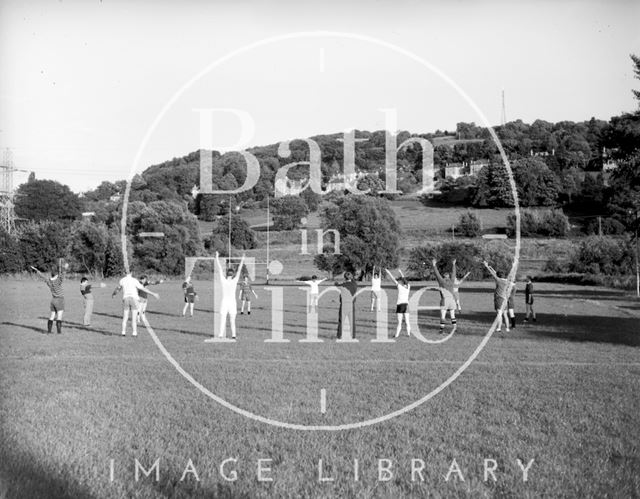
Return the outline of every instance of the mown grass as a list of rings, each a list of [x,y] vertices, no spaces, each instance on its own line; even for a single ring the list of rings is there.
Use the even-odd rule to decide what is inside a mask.
[[[48,309],[47,290],[41,283],[26,281],[1,281],[0,372],[1,494],[10,497],[506,497],[631,497],[640,495],[640,400],[640,370],[637,302],[619,292],[600,288],[537,284],[538,323],[493,337],[474,363],[447,389],[415,410],[379,425],[339,432],[306,432],[283,429],[246,419],[203,396],[169,364],[143,328],[138,338],[121,338],[119,300],[110,298],[111,286],[96,292],[96,309],[91,330],[81,326],[81,303],[76,282],[66,282],[67,310],[63,335],[41,335]],[[463,289],[459,332],[443,345],[426,345],[404,336],[394,344],[371,344],[374,324],[365,299],[358,301],[359,344],[334,343],[337,307],[334,297],[322,302],[320,344],[304,344],[304,300],[296,285],[283,286],[286,308],[284,317],[286,344],[263,343],[270,334],[270,295],[258,285],[252,316],[238,316],[239,342],[229,345],[205,344],[214,320],[211,283],[196,282],[200,297],[194,318],[182,318],[180,281],[157,285],[162,300],[150,302],[149,320],[160,340],[182,366],[211,391],[244,409],[284,421],[305,424],[337,424],[378,417],[418,399],[450,375],[480,342],[492,319],[490,283],[472,283]],[[134,477],[135,458],[148,468],[159,458],[160,480]],[[226,458],[237,458],[238,481],[224,481],[218,468]],[[421,314],[420,325],[427,338],[436,339],[437,319],[431,312]],[[389,482],[377,481],[377,459],[392,459],[394,476]],[[270,459],[272,482],[257,481],[257,459]],[[497,482],[483,480],[484,458],[498,461]],[[423,482],[411,480],[411,459],[424,460]],[[444,478],[454,458],[466,480]],[[199,474],[199,483],[191,476],[179,481],[190,458]],[[317,465],[320,458],[333,482],[318,483]],[[516,461],[533,461],[526,484]],[[320,414],[320,391],[327,390],[327,413]],[[359,481],[354,480],[353,459],[359,460]],[[114,481],[109,480],[109,461],[114,458]],[[436,302],[435,293],[426,293],[429,301]]]

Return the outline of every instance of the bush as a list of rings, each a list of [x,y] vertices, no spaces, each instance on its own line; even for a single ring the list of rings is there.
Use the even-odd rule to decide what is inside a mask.
[[[471,243],[461,243],[451,242],[438,245],[433,244],[415,248],[410,252],[408,267],[408,271],[413,279],[424,279],[431,280],[435,278],[431,265],[432,258],[437,258],[441,274],[450,271],[453,258],[457,260],[457,271],[459,277],[470,271],[469,280],[480,280],[489,276],[481,262],[485,258],[494,269],[503,275],[507,275],[511,268],[513,260],[513,254],[511,250],[502,246],[483,249],[478,245]]]
[[[24,262],[18,240],[3,229],[0,229],[0,274],[9,273],[16,273],[22,271],[24,268]]]
[[[20,247],[20,252],[24,260],[26,265],[34,266],[42,270],[46,270],[53,265],[57,264],[59,258],[63,258],[68,255],[71,242],[71,233],[68,223],[49,221],[46,220],[38,222],[30,222],[20,227],[16,234]]]
[[[499,272],[506,274],[511,270],[513,256],[511,251],[507,248],[498,247],[483,249],[474,243],[464,243],[450,242],[437,245],[432,244],[415,248],[410,252],[408,267],[408,271],[413,279],[426,280],[436,279],[430,263],[434,257],[438,260],[439,269],[441,273],[450,272],[453,259],[457,259],[457,273],[459,277],[470,271],[469,280],[480,280],[489,276],[480,262],[485,259]]]
[[[247,222],[239,216],[232,214],[231,221],[231,244],[234,248],[243,249],[254,249],[257,245],[254,231],[249,226]],[[225,217],[219,219],[218,224],[214,227],[211,238],[210,249],[217,250],[222,254],[226,254],[228,246],[229,220]]]
[[[274,200],[272,204],[272,211],[274,219],[273,230],[295,230],[300,226],[301,218],[306,216],[309,211],[308,207],[304,200],[297,196],[285,196]]]
[[[456,233],[461,236],[466,237],[478,237],[481,233],[481,223],[478,217],[473,213],[469,211],[460,215],[458,222],[456,226]]]
[[[545,263],[543,269],[544,272],[559,273],[563,273],[567,271],[567,264],[563,265],[556,256],[551,256]]]
[[[505,246],[502,245],[498,246],[491,246],[487,248],[482,252],[482,256],[501,276],[506,277],[511,270],[513,263],[513,252],[514,251]],[[489,277],[488,271],[482,267],[483,276],[484,278]]]
[[[585,232],[590,235],[599,235],[600,229],[601,227],[603,235],[621,235],[625,233],[625,226],[619,221],[614,218],[607,218],[603,219],[599,222],[597,218],[591,220],[587,226]]]
[[[538,227],[538,234],[543,236],[552,237],[565,237],[568,235],[570,227],[568,217],[560,210],[553,210],[549,211],[545,211],[541,216]]]
[[[560,210],[548,210],[535,212],[528,210],[520,210],[521,217],[520,230],[521,237],[533,237],[537,236],[548,237],[567,237],[570,227],[568,217]],[[510,237],[515,237],[516,229],[515,214],[508,214],[507,221],[507,235]]]
[[[572,256],[569,265],[569,271],[580,273],[603,274],[611,276],[616,275],[623,275],[633,268],[634,262],[634,251],[630,241],[624,239],[620,240],[595,236],[591,236],[582,241],[577,250]]]

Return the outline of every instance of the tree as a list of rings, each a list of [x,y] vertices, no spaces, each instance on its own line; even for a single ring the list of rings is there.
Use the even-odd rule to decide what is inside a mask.
[[[560,210],[547,210],[534,212],[530,210],[521,210],[521,216],[520,233],[522,237],[530,237],[537,236],[558,238],[565,237],[569,234],[570,226],[568,217]],[[509,214],[507,218],[507,234],[511,237],[515,237],[515,214]]]
[[[106,257],[109,240],[109,233],[106,225],[93,223],[88,221],[82,221],[73,227],[71,247],[71,256],[75,269],[81,272],[86,272],[98,276],[103,276],[105,272]]]
[[[515,161],[512,167],[518,195],[520,206],[550,206],[555,204],[557,200],[559,191],[559,183],[557,177],[549,168],[542,159],[535,157]]]
[[[130,202],[127,217],[128,230],[131,236],[133,258],[131,258],[132,265],[136,270],[143,271],[151,270],[166,274],[180,274],[184,267],[184,258],[188,256],[196,256],[204,253],[204,248],[200,237],[197,220],[187,209],[184,203],[175,201],[156,201],[146,204],[139,201]],[[142,232],[161,232],[165,235],[161,238],[144,238],[138,235]]]
[[[234,248],[241,249],[254,249],[257,245],[254,231],[250,228],[248,224],[244,219],[237,215],[232,215],[231,220],[231,244]],[[227,217],[221,217],[214,228],[212,234],[212,250],[217,250],[221,253],[227,253],[228,238],[229,230],[229,221]],[[219,247],[222,244],[223,248]]]
[[[476,237],[480,235],[481,231],[481,224],[479,218],[473,213],[469,211],[461,214],[459,218],[458,223],[455,230],[460,236],[467,237]]]
[[[0,228],[0,274],[21,272],[24,268],[24,262],[19,243],[17,239],[2,228]]]
[[[332,229],[337,231],[341,236],[340,254],[339,258],[342,267],[346,270],[355,271],[360,270],[368,273],[373,265],[381,267],[395,267],[398,261],[400,226],[388,200],[368,196],[350,195],[337,197],[323,209],[321,216],[322,224],[324,230]]]
[[[612,275],[626,274],[629,268],[633,268],[634,249],[629,241],[607,238],[603,238],[596,236],[590,236],[581,242],[578,249],[573,255],[569,264],[569,270],[573,272]]]
[[[104,277],[112,277],[121,276],[124,271],[124,260],[122,252],[121,240],[120,235],[114,228],[109,231],[109,236],[106,247],[105,252]]]
[[[71,234],[68,224],[57,221],[44,220],[39,222],[32,221],[20,227],[16,232],[20,247],[20,251],[24,260],[26,265],[34,266],[41,269],[47,269],[53,265],[57,265],[58,259],[68,256],[71,239]]]
[[[300,226],[301,218],[307,215],[308,211],[307,205],[299,196],[285,196],[274,200],[272,204],[272,211],[274,218],[274,230],[295,230]]]
[[[322,252],[314,257],[314,263],[318,269],[329,273],[332,280],[334,275],[342,273],[345,269],[344,264],[344,260],[340,254],[335,254],[333,245],[325,245]]]
[[[367,175],[358,180],[357,184],[357,188],[362,191],[369,189],[368,195],[377,196],[379,192],[385,190],[386,187],[385,184],[379,176],[373,175]]]
[[[475,207],[510,207],[514,206],[513,196],[506,167],[501,162],[494,162],[480,169],[476,185],[476,189],[472,203]]]
[[[33,220],[70,220],[77,219],[81,214],[81,203],[79,197],[67,186],[51,180],[36,180],[20,185],[16,192],[15,203],[15,211],[17,216]]]
[[[633,54],[630,55],[630,56],[634,65],[634,68],[633,68],[635,76],[636,79],[640,80],[640,57],[637,56]],[[638,90],[633,89],[632,92],[635,97],[639,102],[639,106],[640,104],[640,91]]]
[[[103,181],[100,185],[93,190],[89,191],[84,194],[84,200],[89,201],[109,201],[111,197],[115,195],[120,194],[118,186],[114,183],[107,181]]]

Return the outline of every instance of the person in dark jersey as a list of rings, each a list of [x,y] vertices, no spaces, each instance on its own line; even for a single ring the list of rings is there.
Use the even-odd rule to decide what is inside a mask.
[[[248,315],[251,315],[251,295],[252,293],[257,300],[258,297],[249,281],[248,276],[245,275],[243,279],[240,284],[240,288],[239,297],[241,301],[241,314],[242,316],[244,313],[245,302],[247,305],[247,311]]]
[[[138,296],[139,312],[137,318],[137,323],[141,325],[142,319],[146,317],[146,312],[148,304],[148,294],[149,294],[146,290],[138,289]],[[150,282],[148,276],[144,275],[140,277],[139,282],[146,288],[152,285],[156,285],[162,283],[163,279]]]
[[[182,285],[184,296],[184,300],[185,304],[182,312],[182,316],[184,317],[188,308],[190,309],[190,316],[193,316],[194,303],[197,298],[197,293],[196,293],[190,276],[187,277]]]
[[[63,275],[61,262],[59,262],[58,267],[52,266],[51,271],[51,276],[47,277],[36,268],[32,266],[31,267],[50,289],[52,297],[50,304],[50,315],[47,324],[47,334],[52,333],[52,326],[55,319],[57,333],[62,334],[62,319],[65,305],[63,287],[62,289]]]
[[[351,329],[351,335],[355,340],[356,334],[356,316],[355,305],[356,301],[355,296],[356,295],[358,286],[352,273],[347,271],[344,276],[345,277],[345,281],[341,283],[335,282],[335,286],[345,288],[350,294],[350,303],[343,303],[343,293],[340,294],[337,334],[338,339],[342,338],[343,332],[343,325],[348,319]]]
[[[526,315],[523,323],[527,323],[530,317],[532,317],[534,323],[537,321],[535,311],[533,307],[534,303],[534,295],[532,277],[527,275],[526,279],[525,292],[525,297]]]

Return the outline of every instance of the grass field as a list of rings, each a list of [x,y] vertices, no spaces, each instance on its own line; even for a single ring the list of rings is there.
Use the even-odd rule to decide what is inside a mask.
[[[63,335],[43,335],[49,303],[48,289],[38,281],[0,281],[0,375],[1,497],[347,497],[636,497],[640,495],[640,303],[617,291],[599,288],[537,284],[538,322],[493,336],[478,357],[456,381],[418,408],[385,422],[364,428],[334,432],[298,431],[275,427],[240,416],[203,395],[168,362],[143,326],[138,337],[120,337],[120,300],[109,298],[113,283],[97,292],[92,328],[82,326],[82,305],[77,282],[66,281],[67,308]],[[350,423],[385,415],[419,399],[449,377],[479,344],[492,321],[492,283],[473,283],[462,289],[463,308],[458,332],[442,345],[425,344],[404,336],[394,343],[373,344],[374,323],[365,298],[358,300],[358,344],[339,344],[334,341],[337,310],[335,298],[323,299],[320,320],[320,344],[304,344],[305,298],[295,284],[283,284],[285,344],[264,343],[271,331],[270,293],[258,286],[252,316],[238,315],[239,340],[232,344],[204,343],[212,331],[212,284],[195,282],[200,297],[194,318],[182,318],[180,281],[157,285],[161,301],[150,300],[148,319],[157,337],[180,365],[205,387],[234,405],[262,416],[297,424],[332,425]],[[424,336],[435,340],[438,320],[431,311],[419,315]],[[153,474],[135,481],[135,459],[147,469],[159,458],[159,482]],[[388,481],[378,480],[378,460],[391,460],[393,477]],[[496,460],[495,479],[484,480],[485,458]],[[263,464],[273,482],[258,481],[258,459],[271,459]],[[238,459],[225,465],[226,477],[237,469],[237,481],[226,481],[218,469],[227,458]],[[526,483],[517,460],[527,465],[533,458]],[[335,479],[319,483],[318,460],[323,460],[323,476]],[[190,472],[180,481],[190,459],[201,481]],[[326,390],[326,414],[321,413],[321,390]],[[445,479],[454,459],[460,470]],[[412,478],[411,464],[425,468]],[[428,292],[425,301],[436,302],[435,294]],[[354,475],[354,459],[358,460],[358,480]],[[389,300],[395,302],[395,292],[389,288]],[[517,296],[520,319],[523,298]],[[395,325],[390,314],[390,335]]]

